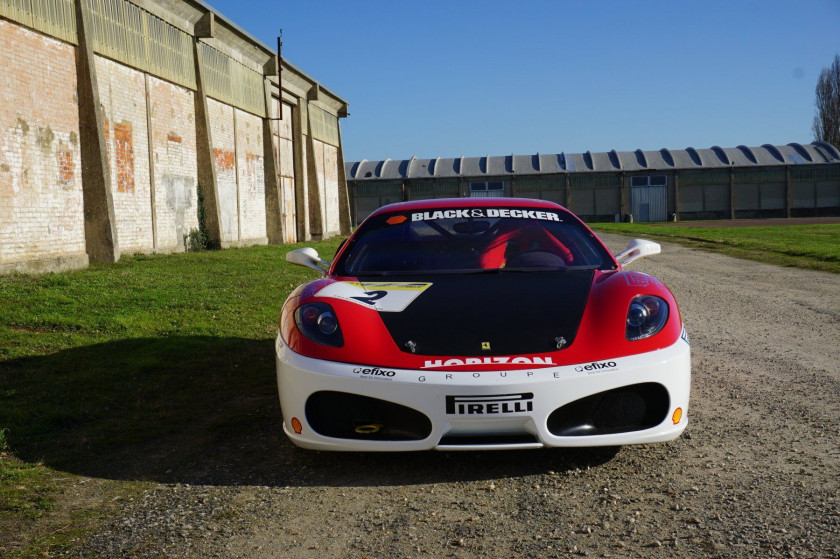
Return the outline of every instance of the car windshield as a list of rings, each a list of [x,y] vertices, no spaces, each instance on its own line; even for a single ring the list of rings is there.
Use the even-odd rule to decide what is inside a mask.
[[[603,247],[579,221],[564,210],[540,208],[486,207],[470,207],[403,211],[379,214],[366,221],[351,239],[336,265],[335,274],[342,276],[393,275],[427,273],[591,269],[611,269],[616,265]]]

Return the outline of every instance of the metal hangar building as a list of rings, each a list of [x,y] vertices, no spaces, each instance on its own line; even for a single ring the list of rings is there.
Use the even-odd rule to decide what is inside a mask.
[[[757,147],[671,149],[547,154],[396,160],[347,162],[346,173],[353,221],[357,224],[378,207],[394,202],[435,198],[492,196],[538,198],[557,202],[587,221],[651,221],[840,215],[840,152],[833,146],[822,141],[806,145],[795,143],[779,146],[767,144]]]

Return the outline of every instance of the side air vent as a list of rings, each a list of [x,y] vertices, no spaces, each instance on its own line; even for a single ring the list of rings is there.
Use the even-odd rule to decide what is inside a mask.
[[[556,409],[548,418],[547,427],[554,436],[579,436],[598,435],[629,432],[651,428],[665,420],[670,405],[668,391],[659,383],[643,383],[610,390],[580,399]]]

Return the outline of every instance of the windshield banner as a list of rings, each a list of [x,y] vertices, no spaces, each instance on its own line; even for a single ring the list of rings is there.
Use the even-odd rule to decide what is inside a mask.
[[[560,222],[561,220],[559,214],[554,212],[546,211],[511,208],[471,208],[469,209],[452,209],[420,212],[411,214],[411,219],[413,222],[420,221],[432,221],[442,219],[448,219],[491,218],[508,218],[529,219]]]

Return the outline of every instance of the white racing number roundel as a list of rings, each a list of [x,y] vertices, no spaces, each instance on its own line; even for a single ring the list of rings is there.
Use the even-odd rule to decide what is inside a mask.
[[[335,298],[355,303],[382,312],[401,312],[425,290],[433,284],[429,283],[385,282],[335,282],[321,289],[315,295],[319,297]]]

